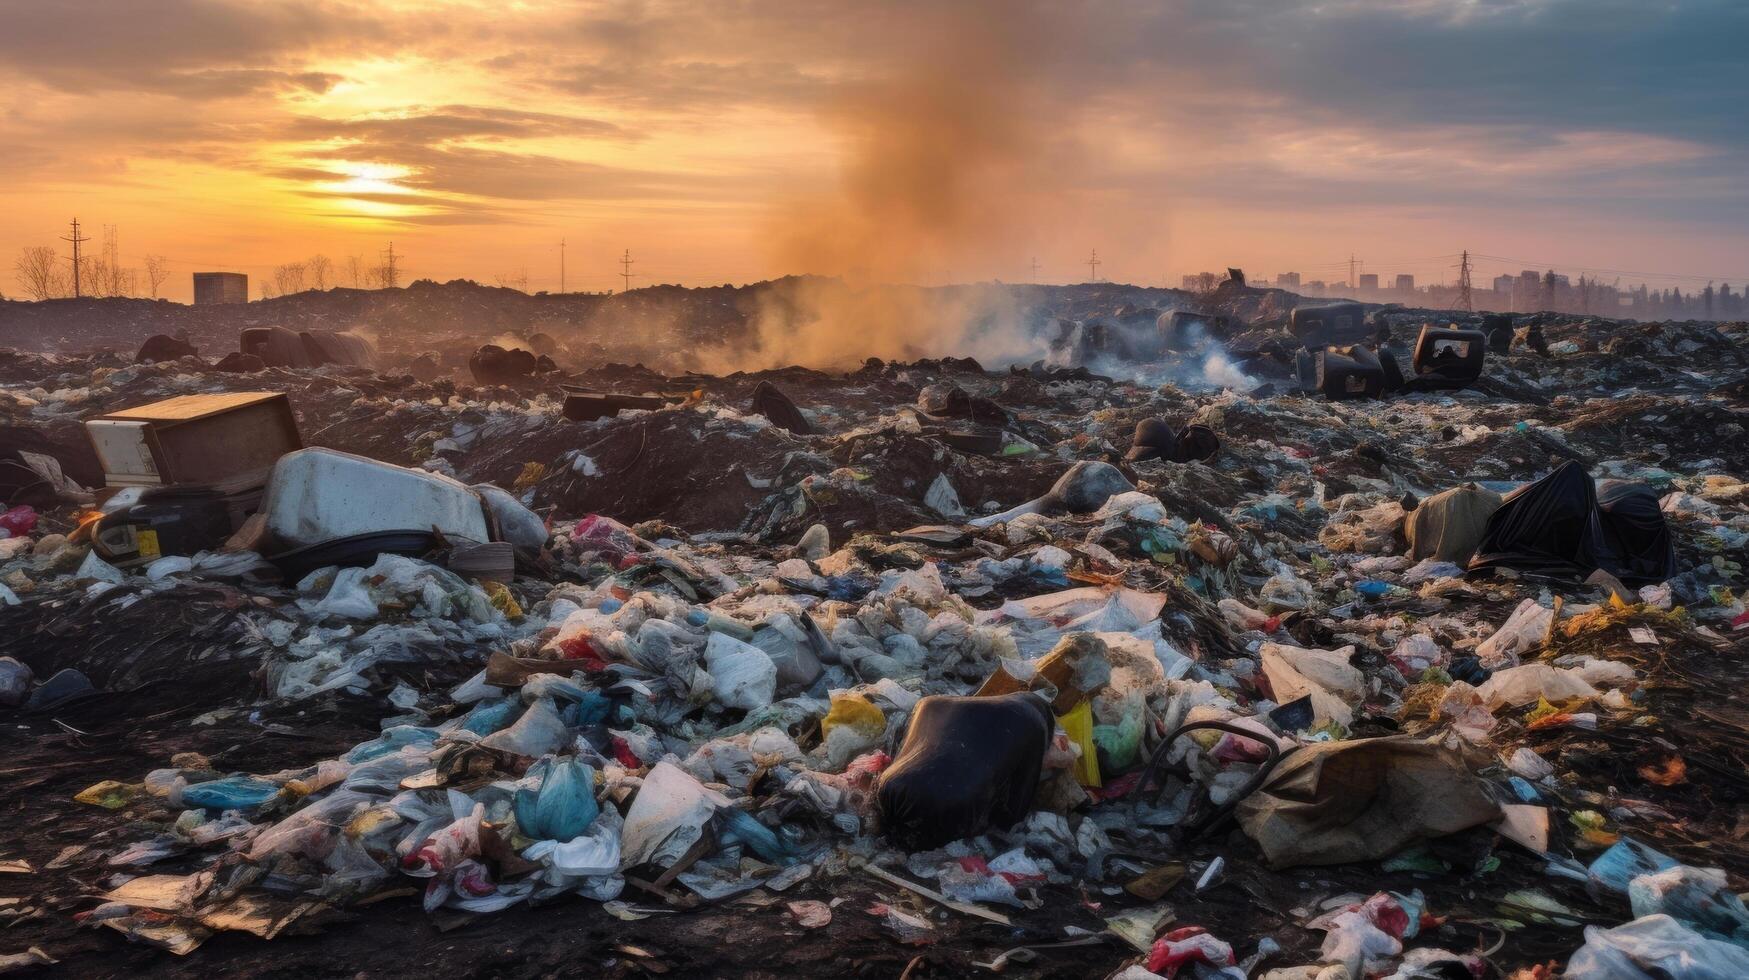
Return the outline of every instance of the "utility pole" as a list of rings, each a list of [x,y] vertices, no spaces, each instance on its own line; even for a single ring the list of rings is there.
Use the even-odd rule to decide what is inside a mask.
[[[1030,267],[1030,281],[1036,284],[1040,267],[1036,257],[1032,257]]]
[[[1348,262],[1349,269],[1348,282],[1348,286],[1352,289],[1357,288],[1357,280],[1356,275],[1358,262],[1351,251],[1350,258]]]
[[[1090,254],[1090,258],[1088,261],[1090,272],[1090,281],[1094,282],[1098,282],[1097,267],[1103,263],[1097,257],[1097,250],[1093,249]]]
[[[629,248],[625,250],[621,260],[622,270],[621,275],[624,285],[622,292],[629,292],[629,282],[631,277],[630,268],[635,262],[630,258]]]
[[[1467,249],[1463,251],[1459,268],[1458,293],[1458,303],[1464,311],[1473,311],[1471,272],[1471,267]]]
[[[63,236],[62,240],[72,243],[72,280],[75,298],[81,298],[81,244],[90,239],[80,234],[79,222],[77,218],[71,220],[71,236]]]
[[[397,258],[394,251],[394,245],[392,241],[388,243],[383,274],[383,287],[388,288],[394,288],[398,286],[398,277]]]
[[[559,292],[561,295],[565,293],[565,255],[566,242],[563,237],[560,244],[561,274],[560,288]]]

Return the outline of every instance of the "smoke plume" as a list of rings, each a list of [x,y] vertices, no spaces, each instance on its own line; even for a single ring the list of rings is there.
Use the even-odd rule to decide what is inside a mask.
[[[773,266],[840,278],[794,280],[758,312],[755,344],[742,356],[743,368],[798,363],[827,367],[854,363],[868,356],[905,357],[932,355],[1022,356],[1027,351],[1008,290],[972,287],[948,290],[872,288],[874,284],[917,284],[1023,275],[1030,257],[1027,243],[1049,233],[1058,209],[1067,205],[1061,176],[1076,160],[1071,128],[1057,105],[1048,52],[1070,43],[1067,17],[1043,5],[987,1],[936,7],[888,75],[850,86],[824,110],[824,123],[842,142],[844,153],[837,185],[830,194],[779,201],[766,236]]]

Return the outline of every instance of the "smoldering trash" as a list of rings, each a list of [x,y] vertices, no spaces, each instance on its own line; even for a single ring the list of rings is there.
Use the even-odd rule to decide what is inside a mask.
[[[1749,550],[1749,333],[1742,324],[1641,324],[1541,314],[1542,345],[1495,341],[1477,315],[1360,307],[1294,315],[1291,294],[1233,285],[1209,299],[1104,285],[1026,294],[1011,360],[937,351],[843,365],[693,374],[679,345],[634,365],[548,322],[544,341],[482,333],[439,346],[406,327],[359,339],[296,322],[248,336],[259,364],[239,373],[162,342],[135,364],[142,335],[111,353],[0,352],[0,703],[11,832],[0,846],[0,930],[29,962],[91,973],[98,956],[217,958],[328,972],[412,971],[407,939],[447,948],[461,972],[743,975],[1045,976],[1338,978],[1603,977],[1742,976],[1749,958],[1749,777],[1744,558]]]

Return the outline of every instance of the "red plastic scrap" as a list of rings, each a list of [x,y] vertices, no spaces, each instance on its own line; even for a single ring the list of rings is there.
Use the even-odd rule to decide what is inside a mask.
[[[37,512],[30,505],[19,505],[0,513],[0,529],[8,532],[10,536],[21,537],[28,533],[35,527],[38,517]]]
[[[1231,945],[1218,939],[1199,926],[1187,926],[1172,931],[1157,941],[1150,952],[1146,966],[1149,971],[1171,978],[1175,977],[1180,968],[1189,963],[1200,963],[1218,968],[1235,965],[1236,961]]]

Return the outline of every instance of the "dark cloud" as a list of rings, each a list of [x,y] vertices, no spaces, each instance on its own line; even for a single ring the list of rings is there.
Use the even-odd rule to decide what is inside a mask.
[[[336,119],[305,116],[292,119],[283,129],[283,138],[295,140],[346,139],[378,144],[415,146],[433,142],[469,139],[503,139],[553,137],[630,139],[636,135],[616,123],[586,117],[488,106],[447,105],[434,107],[410,107],[395,114]]]
[[[286,87],[321,92],[335,83],[336,75],[310,69],[302,60],[315,55],[326,57],[368,51],[397,40],[389,22],[366,7],[329,2],[259,3],[242,0],[52,0],[0,0],[0,69],[63,91],[88,93],[115,90],[161,92],[195,98],[239,97]]]

